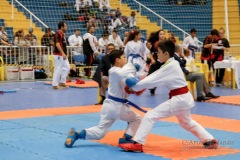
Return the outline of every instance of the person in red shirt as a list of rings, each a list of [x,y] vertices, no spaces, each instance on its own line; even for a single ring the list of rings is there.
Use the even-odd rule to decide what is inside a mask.
[[[65,22],[62,21],[58,23],[58,30],[54,37],[54,49],[53,54],[54,64],[54,68],[53,81],[52,83],[53,89],[61,89],[62,87],[67,88],[69,87],[66,84],[66,79],[70,70],[70,67],[69,62],[67,56],[67,50],[66,46],[67,42],[65,37],[66,29],[67,31],[67,26]]]

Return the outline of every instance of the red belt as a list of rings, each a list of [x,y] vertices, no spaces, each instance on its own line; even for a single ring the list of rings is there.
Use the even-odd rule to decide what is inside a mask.
[[[174,96],[175,96],[187,93],[189,90],[187,86],[184,87],[175,89],[170,91],[169,95],[169,99],[170,99]]]

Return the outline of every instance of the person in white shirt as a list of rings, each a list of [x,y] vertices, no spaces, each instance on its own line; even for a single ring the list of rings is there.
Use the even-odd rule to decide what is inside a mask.
[[[110,9],[111,9],[109,0],[99,0],[99,8],[102,12],[104,8],[105,10],[105,7],[108,11],[109,14]]]
[[[130,30],[129,36],[126,42],[126,47],[125,45],[124,53],[125,53],[129,63],[137,63],[140,67],[141,65],[141,69],[137,72],[137,76],[138,78],[142,78],[146,77],[147,73],[143,71],[146,65],[146,61],[149,56],[150,52],[147,48],[146,45],[145,40],[140,40],[142,37],[142,33],[138,30],[132,30],[131,32]]]
[[[81,36],[79,36],[80,34],[80,30],[78,29],[76,29],[74,34],[70,36],[69,37],[68,39],[69,45],[74,47],[73,50],[73,55],[77,55],[82,54],[82,47],[83,41]]]
[[[98,49],[100,53],[106,53],[106,47],[107,47],[109,43],[108,38],[108,34],[104,33],[102,34],[102,38],[99,39],[98,44]]]
[[[93,62],[93,57],[94,55],[98,55],[98,51],[96,47],[95,41],[96,38],[93,36],[95,29],[93,26],[89,26],[91,27],[88,27],[88,32],[83,35],[83,52],[86,56],[86,58],[85,62],[86,66],[91,66]],[[84,69],[87,77],[91,77],[91,68],[86,68]]]
[[[113,34],[109,36],[108,39],[109,43],[110,43],[114,44],[116,49],[118,49],[122,48],[124,44],[121,39],[119,35],[118,36],[117,31],[115,28],[112,33]]]
[[[75,5],[77,13],[78,12],[83,13],[85,6],[86,6],[84,0],[76,0],[76,4]]]
[[[196,28],[195,30],[194,28],[190,30],[190,35],[185,38],[182,45],[184,49],[185,48],[187,48],[191,51],[190,55],[191,53],[191,56],[195,58],[195,52],[199,47],[199,41],[197,37],[196,36],[196,31],[197,33]]]
[[[129,17],[128,17],[127,21],[130,28],[135,28],[136,26],[136,15],[135,17],[136,13],[133,11]]]
[[[111,20],[110,24],[108,28],[110,33],[112,33],[113,29],[118,28],[116,27],[121,27],[122,25],[122,23],[119,18],[117,18],[115,13],[112,14],[113,18]],[[125,29],[123,27],[120,29]]]

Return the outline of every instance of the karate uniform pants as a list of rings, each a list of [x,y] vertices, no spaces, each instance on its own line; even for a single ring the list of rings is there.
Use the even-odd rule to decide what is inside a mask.
[[[138,128],[142,118],[141,117],[141,116],[134,112],[128,105],[114,101],[109,99],[105,99],[105,100],[100,113],[100,121],[98,125],[84,130],[86,130],[86,135],[85,139],[88,140],[97,140],[101,139],[106,135],[110,128],[113,123],[118,119],[128,122],[128,124],[125,133],[129,135],[134,136]]]
[[[176,116],[178,119],[180,125],[185,129],[193,134],[201,141],[211,140],[214,139],[212,135],[207,132],[202,126],[195,121],[191,119],[191,113],[190,109],[194,106],[194,101],[190,92],[187,93],[182,95],[175,96],[151,110],[146,113],[142,121],[134,138],[135,141],[144,145],[146,140],[147,135],[149,134],[155,122],[162,118],[167,118],[172,116]]]
[[[53,55],[54,63],[54,70],[53,79],[52,86],[58,86],[59,82],[62,83],[66,83],[66,79],[69,73],[70,69],[70,67],[68,59],[66,59],[64,60],[62,56]]]

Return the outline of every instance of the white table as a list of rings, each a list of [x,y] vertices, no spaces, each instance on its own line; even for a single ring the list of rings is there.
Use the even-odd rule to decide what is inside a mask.
[[[215,69],[226,68],[231,68],[232,74],[232,86],[234,90],[236,87],[235,85],[237,84],[237,88],[240,89],[240,61],[222,60],[224,61],[217,61],[214,63],[214,67]]]

